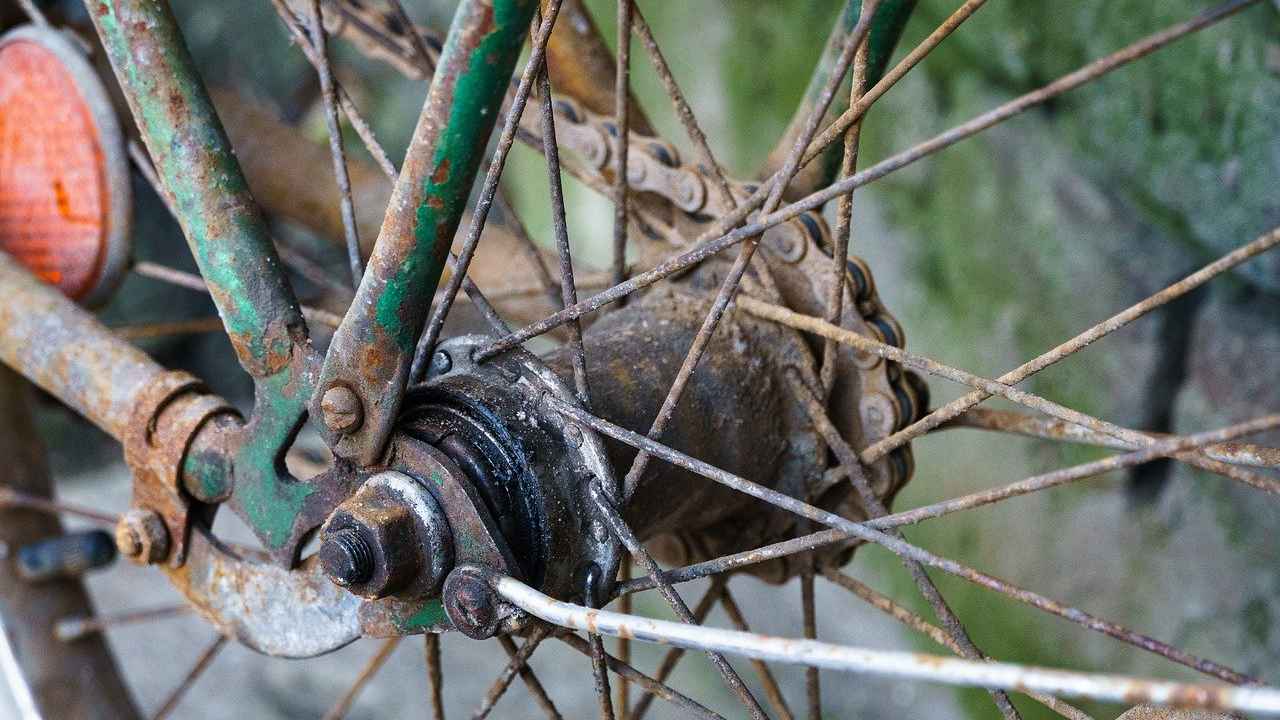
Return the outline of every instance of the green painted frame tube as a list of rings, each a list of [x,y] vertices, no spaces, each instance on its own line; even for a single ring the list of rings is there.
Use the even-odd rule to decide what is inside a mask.
[[[362,423],[341,433],[321,426],[336,453],[365,465],[377,461],[385,445],[407,383],[411,361],[460,220],[530,26],[538,0],[464,0],[456,12],[402,170],[391,197],[382,229],[354,300],[330,344],[312,405],[314,417],[323,417],[321,398],[333,386],[346,386],[361,401]]]
[[[271,551],[287,545],[294,523],[313,487],[291,480],[283,469],[282,456],[305,417],[319,359],[309,343],[307,327],[263,219],[166,0],[89,0],[86,5],[184,232],[240,362],[255,381],[255,407],[249,422],[225,451],[234,460],[234,485],[221,457],[197,453],[188,454],[184,468],[189,476],[203,479],[201,496],[225,497]]]
[[[243,367],[256,378],[268,377],[288,364],[296,346],[305,345],[306,327],[297,301],[282,270],[265,223],[249,190],[233,151],[171,11],[164,0],[96,0],[86,3],[156,168],[173,201],[181,225]]]

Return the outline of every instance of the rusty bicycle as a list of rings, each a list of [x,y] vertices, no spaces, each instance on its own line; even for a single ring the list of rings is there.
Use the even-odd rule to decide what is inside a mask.
[[[878,100],[987,3],[965,0],[913,48],[897,50],[916,3],[909,0],[850,0],[838,14],[794,117],[758,174],[745,180],[727,176],[639,3],[619,0],[612,48],[580,0],[460,0],[446,33],[415,23],[399,0],[270,0],[282,26],[313,68],[326,148],[247,101],[207,88],[166,0],[93,0],[65,19],[28,0],[0,40],[0,249],[0,358],[16,375],[0,385],[0,406],[26,413],[20,375],[119,441],[133,481],[128,508],[90,508],[54,499],[30,426],[0,436],[16,467],[0,491],[0,538],[15,569],[0,575],[0,662],[22,718],[139,716],[76,576],[119,555],[163,574],[218,637],[153,716],[170,717],[191,685],[229,640],[275,658],[310,659],[368,637],[385,644],[328,717],[340,717],[398,642],[421,635],[428,668],[424,706],[444,717],[442,632],[499,641],[509,657],[473,717],[486,717],[518,678],[548,717],[562,716],[528,661],[546,640],[577,650],[600,718],[640,718],[659,700],[680,717],[822,717],[820,670],[986,689],[990,712],[1088,718],[1075,699],[1137,706],[1125,718],[1164,717],[1154,707],[1280,715],[1280,690],[1243,671],[909,542],[907,527],[1169,458],[1266,494],[1280,494],[1280,450],[1243,439],[1280,426],[1276,413],[1186,435],[1133,430],[1018,387],[1027,379],[1280,245],[1274,228],[994,379],[907,350],[904,330],[877,289],[875,266],[850,254],[854,191],[1206,30],[1266,11],[1262,0],[1227,0],[1180,20],[872,165],[858,162],[861,124]],[[948,575],[1168,661],[1187,674],[1161,679],[1004,662],[983,652],[934,578]],[[251,406],[237,406],[189,372],[167,369],[91,312],[131,273],[210,295],[219,318],[147,330],[157,334],[222,330],[253,387]],[[917,472],[912,442],[958,426],[1109,448],[1116,454],[904,509],[893,500]],[[430,87],[402,162],[392,162],[333,58],[335,42]],[[882,650],[822,640],[815,614],[814,583],[827,580],[919,632],[951,655]],[[199,275],[132,257],[130,168],[148,182],[182,229]],[[517,140],[545,161],[552,235],[545,247],[531,237],[499,182]],[[744,575],[777,586],[796,581],[803,638],[784,638],[752,631],[729,586]],[[610,267],[590,271],[572,256],[564,177],[611,202]],[[916,613],[843,569],[863,544],[897,555],[934,619]],[[704,652],[735,705],[717,710],[669,682],[682,652]],[[631,90],[630,67],[644,53],[686,137],[665,140]],[[276,237],[270,218],[288,217],[341,250],[341,268]],[[635,642],[673,645],[656,672],[640,670],[629,653]],[[773,674],[777,664],[804,666],[803,710]],[[928,376],[967,387],[965,395],[931,408]],[[653,591],[673,614],[660,619],[634,611],[634,595]],[[213,521],[232,513],[248,528],[252,541],[219,536]],[[60,533],[59,513],[109,526],[111,532]],[[693,580],[708,586],[694,607],[679,590]],[[702,624],[718,604],[734,628]],[[306,434],[326,448],[321,458],[300,451]],[[987,398],[1002,398],[1021,410],[986,409]],[[348,157],[352,139],[369,157]]]

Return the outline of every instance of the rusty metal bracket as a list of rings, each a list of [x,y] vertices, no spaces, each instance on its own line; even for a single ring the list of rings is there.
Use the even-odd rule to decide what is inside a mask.
[[[208,393],[204,382],[183,371],[167,371],[153,378],[140,392],[131,412],[131,422],[123,439],[124,457],[133,475],[132,506],[157,513],[163,521],[170,538],[167,560],[174,567],[181,566],[185,560],[187,539],[189,535],[190,499],[180,486],[180,473],[183,461],[194,437],[208,419],[221,414],[239,414],[220,397]]]

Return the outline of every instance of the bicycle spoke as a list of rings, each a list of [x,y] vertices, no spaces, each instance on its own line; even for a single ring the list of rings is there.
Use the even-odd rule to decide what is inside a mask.
[[[310,35],[318,62],[317,68],[325,112],[325,119],[334,173],[340,194],[341,210],[346,246],[352,277],[352,287],[358,287],[363,273],[363,267],[347,162],[338,113],[337,95],[327,48],[327,34],[321,17],[321,0],[310,0]]]
[[[402,25],[410,40],[411,45],[417,56],[418,62],[428,75],[433,74],[436,66],[432,51],[428,48],[422,35],[418,28],[406,11],[401,0],[386,0],[389,6]]]
[[[868,527],[883,529],[900,527],[1048,489],[1074,481],[1137,465],[1177,450],[1212,445],[1280,426],[1280,415],[1271,415],[1217,430],[1193,435],[1155,449],[1148,449],[1033,476],[1011,484],[915,508],[863,523]],[[665,581],[675,584],[728,572],[755,564],[813,550],[834,543],[849,540],[851,535],[836,530],[824,530],[796,538],[666,571],[662,574]],[[681,453],[665,448],[654,452],[662,459],[700,474],[717,470],[704,463],[699,471],[696,461],[687,464]],[[615,596],[654,589],[656,585],[649,577],[639,577],[615,587]],[[594,425],[586,416],[578,416],[581,422],[602,431],[610,426],[602,420]]]
[[[817,640],[816,612],[814,594],[814,576],[812,558],[809,558],[800,574],[799,583],[801,593],[802,635],[805,639]],[[822,707],[819,670],[815,667],[806,667],[805,672],[806,700],[809,720],[822,720]]]
[[[393,637],[384,641],[377,652],[362,669],[353,683],[348,689],[323,717],[323,720],[341,720],[346,716],[355,700],[364,687],[372,680],[385,664],[402,639],[402,637]]]
[[[561,412],[615,439],[690,470],[729,488],[774,505],[804,518],[841,531],[852,537],[878,544],[903,557],[946,572],[1018,601],[1183,665],[1228,682],[1238,683],[1250,680],[1246,676],[1213,661],[1200,658],[1114,623],[1099,618],[905,542],[873,527],[874,520],[866,523],[857,523],[710,465],[594,416],[551,396],[546,396],[546,402]],[[1154,445],[1143,453],[1177,452],[1204,438],[1182,438],[1179,442]],[[655,565],[649,564],[646,569],[658,588],[675,596],[670,584]],[[592,485],[592,495],[597,505],[607,508],[606,517],[616,517],[616,510],[610,515],[611,508]],[[1280,416],[1272,416],[1251,425],[1273,426],[1280,423]],[[896,516],[881,518],[879,527]],[[643,552],[637,541],[636,550]]]
[[[1071,423],[1123,440],[1130,449],[1144,447],[1157,441],[1152,437],[1065,407],[1028,392],[1015,389],[1001,382],[989,380],[838,327],[812,316],[802,315],[781,307],[743,296],[738,305],[751,314],[834,339],[861,351],[897,362],[905,366],[977,388],[988,396],[996,395]],[[1200,468],[1258,488],[1273,488],[1280,494],[1280,483],[1264,476],[1192,453],[1179,453],[1175,458]],[[868,448],[860,453],[861,461],[866,465],[879,458]]]
[[[617,0],[617,43],[615,66],[614,101],[614,118],[619,130],[615,143],[616,167],[614,172],[613,193],[614,207],[612,259],[612,275],[614,285],[626,280],[626,258],[628,223],[628,197],[629,193],[628,166],[630,119],[630,82],[631,38],[633,18],[633,0]]]
[[[135,264],[132,269],[139,275],[209,295],[209,290],[202,277],[198,275],[148,261],[142,261]],[[335,314],[322,309],[304,304],[300,306],[304,316],[308,322],[317,322],[336,329],[342,318]]]
[[[517,672],[529,692],[533,696],[550,720],[561,720],[561,716],[541,682],[527,662],[527,658],[519,663]],[[499,635],[497,639],[511,662],[515,662],[520,650],[513,640],[507,635]]]
[[[659,591],[680,620],[686,624],[697,625],[694,616],[685,602],[673,588],[661,578],[661,569],[628,526],[617,509],[606,495],[598,480],[590,484],[588,491],[599,512],[613,533],[618,538],[644,570],[657,584]],[[729,688],[741,701],[752,717],[758,720],[767,720],[767,716],[744,683],[722,654],[708,650],[707,655],[722,677]]]
[[[693,340],[648,432],[650,438],[659,439],[673,415],[692,375],[711,340],[728,305],[732,300],[758,246],[759,236],[754,236],[744,241],[734,262],[721,284],[714,300]],[[797,169],[800,156],[833,99],[836,89],[847,73],[857,47],[867,34],[878,0],[868,0],[856,26],[850,35],[831,76],[785,163],[781,171],[783,180],[775,185],[763,208],[763,212],[771,212],[781,200],[783,190]],[[632,497],[649,462],[649,455],[643,451],[637,454],[623,480],[623,503]],[[717,167],[712,156],[711,168]],[[703,145],[703,148],[710,157],[710,150]]]
[[[822,403],[798,379],[792,382],[792,391],[806,411],[822,439],[835,455],[857,493],[869,518],[874,519],[887,516],[888,510],[872,488],[856,451],[847,444],[827,415]],[[962,656],[973,659],[986,659],[985,654],[976,646],[962,622],[947,603],[920,563],[905,559],[904,564],[921,594],[959,648]],[[994,689],[991,693],[994,702],[1005,717],[1015,719],[1021,717],[1004,691]],[[887,532],[895,539],[905,540],[901,532],[895,529]]]
[[[427,687],[432,720],[445,720],[445,714],[443,702],[443,679],[440,644],[440,637],[438,633],[426,632],[424,636],[424,658],[426,671]]]
[[[826,567],[822,574],[834,584],[847,590],[852,594],[906,626],[928,637],[934,642],[953,651],[958,655],[963,654],[958,644],[943,630],[854,578],[831,567]],[[1055,697],[1033,692],[1025,694],[1068,720],[1094,720],[1089,715]]]
[[[608,670],[605,658],[606,653],[601,636],[595,633],[588,633],[588,640],[593,673],[593,678],[598,704],[600,720],[615,720],[611,689],[608,677]],[[584,603],[589,608],[601,608],[605,603],[600,595],[598,584],[602,577],[596,566],[587,572],[583,593]]]
[[[552,627],[544,624],[537,624],[533,628],[524,643],[510,659],[508,663],[491,685],[480,705],[472,714],[472,720],[484,720],[509,687],[511,683],[525,666],[529,658],[545,638],[550,634]]]
[[[842,136],[846,136],[860,121],[870,107],[974,13],[985,4],[987,0],[967,0],[866,92],[851,100],[849,108],[816,138],[802,161],[802,165],[806,165],[819,155],[831,144]],[[841,178],[849,174],[842,169]]]
[[[553,229],[558,254],[562,305],[566,307],[577,303],[577,291],[568,234],[560,166],[558,142],[556,138],[549,74],[544,66],[538,77],[543,147],[549,183]],[[583,346],[581,324],[577,319],[565,325],[569,332],[569,349],[574,385],[578,400],[584,407],[591,408],[591,402],[588,382],[585,350]],[[602,669],[598,676],[605,676]],[[592,643],[599,642],[597,637]]]
[[[924,680],[966,687],[1002,687],[1084,697],[1111,702],[1171,704],[1183,707],[1252,711],[1280,714],[1280,689],[1268,687],[1235,687],[1214,683],[1191,684],[1107,674],[1077,672],[997,662],[867,649],[799,639],[774,637],[592,610],[553,599],[511,577],[496,577],[493,589],[505,600],[547,622],[571,629],[580,629],[590,625],[599,632],[612,635],[627,634],[646,641],[680,645],[701,650],[722,650],[745,656],[797,664],[814,664],[835,670],[875,674],[893,678]]]
[[[335,77],[334,84],[340,108],[376,163],[393,183],[398,176],[398,171],[383,148],[377,140],[371,128],[346,91]],[[285,3],[285,0],[272,0],[272,4],[294,41],[303,51],[304,55],[316,71],[320,72],[321,60],[307,33],[303,29],[301,21]]]
[[[724,577],[715,577],[695,607],[692,613],[695,624],[703,623],[710,611],[726,589]],[[670,676],[685,653],[686,648],[672,647],[664,655],[654,676],[657,682],[665,682]],[[643,695],[637,702],[631,713],[631,720],[642,720],[652,702],[653,695]]]
[[[659,697],[675,705],[686,713],[707,720],[724,720],[724,718],[664,684],[653,679],[607,653],[604,658],[610,670],[629,681],[634,683],[650,694],[644,697],[654,696]],[[589,654],[590,650],[587,642],[572,634],[558,634],[556,638],[583,654]]]
[[[62,642],[73,642],[92,635],[102,633],[111,628],[151,622],[187,614],[191,608],[186,605],[172,605],[110,614],[84,617],[64,617],[57,620],[53,629],[54,636]]]
[[[219,635],[214,640],[201,654],[193,666],[175,688],[170,693],[152,717],[152,720],[164,720],[170,716],[190,689],[226,645],[227,637]]]
[[[1008,385],[1014,385],[1069,356],[1159,307],[1199,287],[1214,277],[1280,244],[1280,228],[1276,228],[1251,242],[1207,265],[1196,272],[1097,324],[1041,355],[1000,376],[996,381]],[[987,397],[983,392],[973,392],[936,410],[904,429],[870,446],[863,451],[865,462],[873,462],[928,430],[955,417]]]
[[[108,326],[110,330],[122,338],[130,340],[137,340],[186,335],[220,332],[223,328],[221,319],[217,315],[186,320],[146,323],[137,323]]]
[[[781,720],[794,720],[794,717],[768,664],[760,659],[753,658],[749,660],[755,669],[763,687],[767,698]],[[736,629],[743,632],[751,632],[743,614],[732,594],[726,585],[720,597],[721,606]]]
[[[1116,449],[1131,449],[1130,445],[1119,439],[1059,420],[1042,419],[1021,412],[980,407],[974,407],[939,426],[937,430],[966,428],[992,431],[1071,443],[1086,444]],[[1280,448],[1240,442],[1226,442],[1202,447],[1200,452],[1213,460],[1268,469],[1280,468]],[[1166,433],[1148,433],[1152,437],[1164,440],[1175,436]]]
[[[32,0],[18,0],[18,4],[23,11],[28,17],[30,21],[42,27],[48,27],[49,23],[46,16],[35,4]]]
[[[530,56],[522,73],[515,95],[503,124],[493,157],[490,161],[461,251],[457,258],[453,272],[445,286],[443,298],[435,307],[418,344],[411,366],[410,381],[415,382],[423,378],[432,353],[459,290],[467,280],[466,276],[483,231],[498,188],[499,181],[518,128],[521,117],[534,84],[544,66],[547,42],[560,9],[562,0],[554,0],[548,4],[546,16],[538,24]]]
[[[618,720],[632,720],[629,682],[624,678],[618,683],[618,700],[616,704]],[[617,638],[617,657],[621,662],[630,664],[631,660],[631,647],[630,640],[626,638]],[[619,566],[618,581],[623,582],[631,579],[632,572],[630,559],[626,558]],[[629,615],[632,611],[632,597],[624,596],[619,599],[619,611]]]
[[[494,341],[477,353],[480,358],[490,357],[627,296],[800,214],[820,208],[828,201],[865,185],[980,132],[1161,48],[1180,38],[1214,24],[1261,0],[1232,0],[1185,22],[1180,23],[1094,62],[1043,87],[1000,106],[918,145],[770,213],[763,213],[755,221],[732,230],[765,201],[766,191],[774,186],[771,180],[715,223],[695,241],[693,249],[670,257],[648,271]]]
[[[7,487],[0,487],[0,508],[23,508],[51,514],[65,514],[83,518],[111,526],[115,525],[120,518],[117,514],[103,512],[96,509],[76,504],[53,500],[20,491]]]

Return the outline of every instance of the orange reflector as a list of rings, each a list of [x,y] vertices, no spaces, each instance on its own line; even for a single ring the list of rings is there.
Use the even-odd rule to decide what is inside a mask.
[[[0,247],[72,299],[91,304],[101,302],[118,281],[128,257],[127,236],[130,206],[129,180],[120,131],[104,87],[80,51],[55,30],[25,27],[0,37]]]

